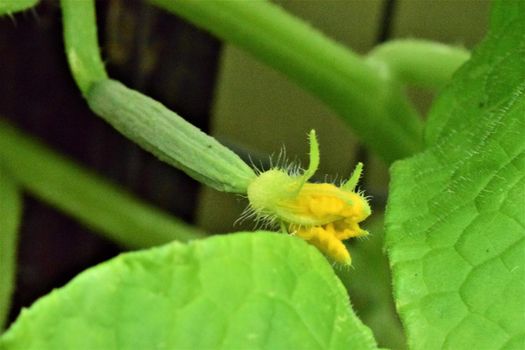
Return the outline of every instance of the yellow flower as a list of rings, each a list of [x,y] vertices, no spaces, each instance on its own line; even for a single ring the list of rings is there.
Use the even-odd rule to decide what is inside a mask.
[[[366,231],[360,228],[359,223],[366,219],[371,213],[370,207],[365,197],[360,193],[354,191],[362,171],[362,163],[358,163],[350,179],[339,187],[329,183],[311,183],[307,182],[317,170],[319,163],[319,149],[314,129],[309,134],[310,144],[310,165],[303,175],[291,174],[281,169],[273,169],[262,173],[248,186],[248,197],[251,208],[258,217],[271,222],[280,224],[283,231],[296,235],[314,245],[327,255],[337,262],[347,265],[351,265],[351,256],[342,241],[354,237],[368,235]]]

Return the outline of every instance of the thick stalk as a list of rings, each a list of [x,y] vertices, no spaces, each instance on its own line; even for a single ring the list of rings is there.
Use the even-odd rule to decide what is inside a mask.
[[[199,230],[177,220],[165,213],[153,208],[87,170],[65,158],[47,149],[42,145],[22,134],[6,123],[0,120],[0,164],[19,182],[21,186],[32,194],[75,218],[87,226],[125,247],[132,248],[142,248],[158,245],[174,240],[187,241],[205,236]]]
[[[388,162],[410,155],[420,149],[422,124],[416,112],[407,102],[398,85],[390,80],[391,75],[378,69],[347,49],[333,42],[307,24],[285,12],[276,5],[261,0],[243,1],[154,0],[150,0],[155,4],[188,20],[210,31],[221,38],[235,44],[269,65],[281,71],[324,101],[343,117],[353,128],[366,144]]]

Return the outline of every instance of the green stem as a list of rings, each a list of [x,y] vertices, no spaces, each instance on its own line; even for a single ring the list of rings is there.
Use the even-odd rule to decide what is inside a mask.
[[[22,209],[22,197],[18,187],[6,171],[5,169],[0,167],[0,331],[4,328],[9,312],[11,303],[11,299],[14,288],[16,271],[16,255],[18,236],[18,231],[20,224]]]
[[[316,95],[341,115],[354,129],[366,144],[388,162],[410,155],[419,150],[421,146],[422,123],[414,109],[410,106],[396,84],[389,80],[389,75],[382,72],[352,52],[330,40],[307,24],[288,14],[276,5],[261,0],[243,1],[156,0],[150,0],[156,5],[183,17],[242,48],[269,65],[283,72]]]
[[[85,95],[92,83],[101,80],[108,78],[99,50],[97,36],[97,31],[94,1],[90,0],[76,1],[78,0],[61,0],[61,5],[63,16],[64,38],[66,51],[68,62],[74,78],[83,95]]]
[[[187,241],[205,236],[200,231],[175,219],[167,214],[141,202],[128,193],[101,179],[94,174],[46,148],[42,145],[30,139],[0,120],[0,164],[26,189],[34,195],[72,216],[82,223],[125,247],[140,248],[161,244],[174,240]]]
[[[4,0],[0,1],[0,16],[3,15],[10,15],[17,12],[27,10],[37,5],[38,1],[39,0]]]
[[[396,40],[377,46],[368,56],[370,62],[382,64],[388,67],[388,70],[398,79],[404,83],[432,89],[438,89],[443,87],[450,79],[452,75],[463,63],[469,59],[470,53],[465,49],[425,40]]]

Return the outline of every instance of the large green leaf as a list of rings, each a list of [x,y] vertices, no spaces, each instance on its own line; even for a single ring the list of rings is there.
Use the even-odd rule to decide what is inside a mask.
[[[301,240],[290,236],[260,232],[229,235],[196,241],[186,245],[175,243],[145,251],[125,254],[84,272],[67,285],[36,302],[29,310],[23,311],[16,322],[0,340],[0,349],[11,349],[213,349],[376,349],[375,343],[369,330],[362,324],[351,310],[345,290],[324,257],[314,248]]]
[[[428,148],[421,154],[395,164],[392,169],[392,180],[387,219],[387,247],[394,276],[394,290],[397,306],[407,332],[411,349],[525,349],[525,78],[525,1],[502,1],[494,4],[491,31],[471,59],[456,75],[452,83],[439,98],[431,113],[426,135]]]

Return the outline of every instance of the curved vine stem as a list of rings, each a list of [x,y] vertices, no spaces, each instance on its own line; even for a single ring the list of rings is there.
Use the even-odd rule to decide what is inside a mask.
[[[403,83],[431,89],[440,89],[449,81],[453,73],[465,62],[470,58],[470,54],[468,50],[460,47],[455,47],[435,42],[424,40],[409,40],[396,40],[388,42],[378,46],[368,54],[369,61],[385,65],[390,72],[399,80]]]
[[[421,146],[422,122],[414,108],[410,104],[397,81],[392,81],[391,77],[353,52],[329,39],[306,23],[282,10],[279,6],[263,0],[238,1],[160,0],[149,0],[154,4],[173,13],[177,14],[223,39],[243,49],[262,61],[284,73],[325,102],[347,121],[364,143],[389,163],[417,152]]]
[[[97,30],[94,1],[61,0],[61,4],[63,19],[63,28],[66,53],[71,71],[75,80],[83,95],[86,96],[90,86],[96,81],[103,80],[108,78],[100,53],[97,36]]]

